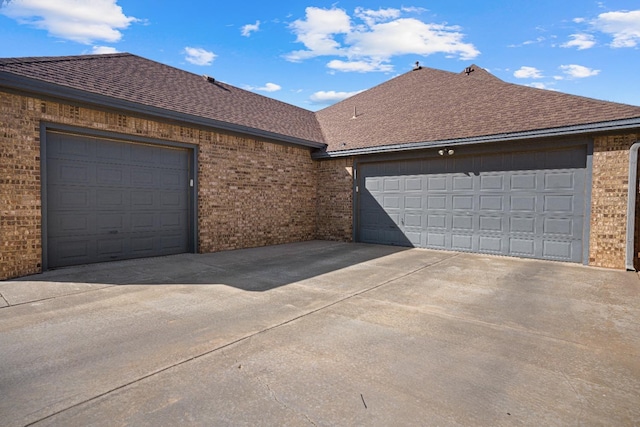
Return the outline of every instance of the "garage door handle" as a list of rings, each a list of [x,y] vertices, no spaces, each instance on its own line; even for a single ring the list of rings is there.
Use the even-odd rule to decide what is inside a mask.
[[[109,234],[117,234],[118,232],[118,230],[113,230],[109,231]]]

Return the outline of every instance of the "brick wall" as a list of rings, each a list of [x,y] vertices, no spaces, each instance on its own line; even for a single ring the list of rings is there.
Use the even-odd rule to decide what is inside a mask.
[[[626,231],[628,187],[629,149],[640,135],[634,134],[627,135],[605,136],[595,137],[594,142],[592,188],[592,195],[589,264],[594,266],[623,269],[625,268]]]
[[[316,171],[308,149],[271,143],[266,141],[224,133],[150,120],[140,117],[93,109],[71,104],[0,92],[0,280],[40,272],[41,268],[42,245],[41,238],[40,159],[40,120],[50,122],[152,138],[199,145],[199,201],[198,208],[199,234],[198,251],[203,252],[241,248],[308,240],[315,238],[316,202]]]
[[[325,160],[316,163],[318,185],[317,196],[317,228],[316,235],[318,239],[342,241],[348,242],[352,240],[353,208],[353,161],[350,157],[345,159]]]

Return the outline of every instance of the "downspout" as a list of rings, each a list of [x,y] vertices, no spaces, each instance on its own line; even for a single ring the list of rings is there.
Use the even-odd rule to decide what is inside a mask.
[[[628,195],[626,239],[626,269],[629,271],[636,271],[634,264],[635,236],[635,219],[636,197],[638,191],[637,186],[637,175],[638,151],[640,148],[640,142],[636,142],[630,147],[629,162]]]

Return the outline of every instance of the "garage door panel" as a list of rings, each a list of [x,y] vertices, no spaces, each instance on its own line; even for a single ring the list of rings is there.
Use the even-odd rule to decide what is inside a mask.
[[[95,192],[87,188],[79,187],[55,186],[54,187],[57,191],[51,199],[50,204],[51,209],[56,210],[75,210],[87,207],[92,203],[95,203]]]
[[[536,217],[511,216],[509,219],[509,233],[530,233],[532,234],[536,232]]]
[[[454,176],[452,182],[452,190],[457,191],[473,190],[473,186],[474,180],[472,176]]]
[[[538,197],[535,195],[515,194],[510,197],[510,208],[511,212],[528,213],[532,213],[536,212],[537,201]]]
[[[128,212],[120,211],[113,212],[102,212],[96,213],[90,216],[95,217],[95,224],[94,232],[98,234],[110,233],[115,231],[121,233],[129,231],[128,224],[129,215]]]
[[[427,180],[427,190],[431,192],[436,191],[446,191],[447,189],[447,178],[443,176],[437,176],[433,177],[428,177]]]
[[[49,262],[54,264],[52,265],[70,265],[87,263],[95,255],[91,253],[91,243],[83,238],[79,239],[50,237],[49,242],[55,250],[49,252],[48,256]]]
[[[536,191],[536,183],[537,181],[535,173],[513,173],[510,177],[510,189],[513,191]]]
[[[421,192],[423,189],[423,181],[421,177],[410,177],[405,180],[405,191],[408,192]]]
[[[514,255],[529,257],[536,257],[536,240],[533,238],[513,237],[509,239],[510,250],[509,252]]]
[[[55,133],[47,133],[47,262],[51,267],[187,252],[189,243],[189,156],[188,151],[158,146],[136,144],[112,140]]]
[[[570,213],[574,211],[574,205],[575,197],[572,195],[543,195],[544,204],[543,211],[545,213]]]
[[[481,232],[489,232],[496,231],[500,232],[503,231],[503,217],[493,216],[489,216],[479,215],[479,225],[478,230]]]
[[[432,228],[443,228],[443,229],[447,227],[447,217],[446,215],[438,214],[428,214],[427,217],[427,227]]]
[[[426,247],[431,248],[446,249],[446,242],[447,234],[445,233],[427,232],[426,239]]]
[[[127,170],[121,167],[115,166],[96,166],[96,184],[99,186],[125,186],[129,184],[129,174]]]
[[[375,185],[369,187],[370,200],[364,201],[362,193],[359,203],[358,227],[359,239],[365,227],[371,243],[397,244],[398,236],[386,239],[384,234],[375,235],[374,228],[385,223],[383,216],[393,217],[394,233],[404,234],[409,246],[462,250],[578,262],[582,260],[582,239],[584,226],[586,158],[586,146],[578,146],[537,152],[515,153],[489,153],[479,156],[460,158],[450,157],[371,164],[361,163],[358,174],[365,183],[383,179],[387,182],[398,182],[399,190],[387,191]],[[391,171],[412,170],[412,176],[392,175]],[[366,212],[378,209],[375,225]],[[415,234],[419,227],[421,231],[420,245]],[[384,170],[384,177],[375,175]],[[372,204],[379,200],[377,207]]]
[[[451,249],[463,251],[473,251],[473,236],[465,234],[457,234],[453,233],[451,237],[452,240]]]
[[[559,259],[560,260],[570,260],[572,253],[572,242],[562,241],[550,241],[548,240],[543,242],[543,256],[547,258]]]
[[[452,196],[452,208],[455,210],[474,210],[474,195],[460,195],[458,196]]]
[[[156,223],[156,219],[157,215],[152,212],[135,212],[131,214],[131,231],[136,232],[153,230],[157,227]]]
[[[443,195],[441,196],[427,196],[427,204],[426,202],[427,209],[432,210],[430,209],[437,210],[442,210],[446,209],[447,205],[446,207],[447,197]]]
[[[47,135],[47,158],[52,159],[61,158],[73,160],[86,160],[94,156],[95,156],[95,150],[90,138],[78,138],[71,140],[66,139],[63,135],[51,133]]]
[[[504,252],[503,247],[503,242],[501,237],[491,236],[485,236],[479,235],[479,249],[481,252],[490,253],[501,254]]]
[[[469,215],[458,215],[454,214],[452,217],[452,224],[451,229],[457,231],[470,231],[474,230],[474,217]]]
[[[134,188],[147,187],[153,187],[156,183],[157,178],[156,171],[153,169],[138,167],[132,167],[130,174],[131,174],[131,184]]]
[[[123,163],[127,160],[126,153],[128,147],[118,142],[114,141],[105,140],[101,140],[100,143],[95,144],[96,153],[95,160],[99,162],[109,163],[113,162],[118,163]],[[94,141],[96,139],[91,139]]]
[[[504,190],[504,177],[501,175],[480,175],[480,190],[499,191]]]
[[[481,195],[479,198],[479,207],[480,211],[503,211],[504,207],[504,196],[500,195]]]

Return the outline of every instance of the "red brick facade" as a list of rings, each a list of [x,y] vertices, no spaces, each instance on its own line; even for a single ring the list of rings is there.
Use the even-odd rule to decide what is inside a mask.
[[[327,160],[316,163],[316,167],[318,183],[317,194],[317,226],[316,235],[318,239],[344,241],[352,241],[353,209],[353,162],[351,158],[342,158],[334,160]]]

